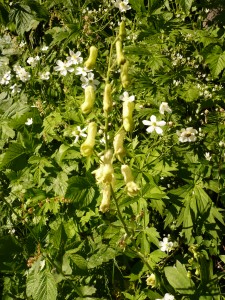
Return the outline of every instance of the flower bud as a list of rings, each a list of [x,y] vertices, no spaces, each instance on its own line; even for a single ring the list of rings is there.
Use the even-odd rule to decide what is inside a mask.
[[[154,288],[156,285],[156,278],[154,274],[152,273],[151,275],[147,277],[146,281],[147,285],[149,285]]]
[[[118,160],[122,162],[123,158],[123,157],[125,154],[125,150],[123,144],[126,133],[125,130],[121,129],[123,130],[121,130],[115,135],[113,143],[114,148],[114,152],[115,156],[119,159]]]
[[[83,104],[81,106],[82,113],[86,114],[90,113],[93,107],[95,99],[95,90],[93,86],[90,85],[85,88],[85,100]]]
[[[129,81],[128,71],[129,63],[127,60],[122,66],[121,64],[121,68],[120,77],[123,88],[127,88],[128,87],[130,82]]]
[[[111,111],[112,107],[112,103],[111,88],[111,84],[107,83],[105,86],[104,92],[103,103],[103,109],[105,113],[109,113],[107,112]]]
[[[136,183],[134,182],[132,173],[130,167],[127,165],[122,165],[121,167],[121,171],[125,181],[127,194],[131,197],[136,196],[138,193],[140,189]]]
[[[90,52],[88,60],[84,63],[84,66],[89,69],[91,69],[95,66],[97,57],[98,50],[95,46],[91,46],[89,52]]]
[[[99,209],[102,213],[104,213],[108,211],[110,206],[111,190],[111,186],[108,184],[106,184],[103,188],[102,192],[103,196]]]
[[[121,171],[124,178],[125,184],[134,180],[133,177],[130,167],[127,165],[122,165],[121,167]]]
[[[101,157],[102,162],[97,170],[96,170],[91,173],[95,174],[95,177],[98,184],[104,183],[105,184],[113,184],[114,180],[114,170],[112,164],[112,160],[113,154],[112,150],[108,150],[105,154],[105,155]]]
[[[122,42],[120,39],[116,41],[116,49],[117,63],[119,66],[125,63],[126,60],[122,50]]]
[[[120,23],[119,32],[119,37],[121,40],[122,41],[123,41],[126,35],[125,21],[124,20]]]
[[[95,122],[90,122],[88,126],[88,130],[87,137],[85,141],[81,146],[80,151],[82,156],[91,156],[93,152],[93,150],[95,143],[95,138],[97,131],[97,126]]]
[[[124,101],[123,104],[123,126],[126,131],[129,132],[133,130],[134,124],[132,116],[134,108],[134,102],[126,101]]]
[[[140,189],[137,184],[133,181],[131,181],[126,184],[126,188],[127,194],[131,197],[133,197],[137,195]]]

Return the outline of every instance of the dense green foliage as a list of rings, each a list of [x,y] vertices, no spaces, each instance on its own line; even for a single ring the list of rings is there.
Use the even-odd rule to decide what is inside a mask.
[[[177,299],[196,300],[225,299],[225,253],[224,249],[225,167],[225,71],[225,5],[222,0],[135,0],[125,1],[97,0],[26,0],[10,1],[0,0],[0,177],[0,283],[3,300],[26,299],[37,300],[72,299],[97,299],[170,300]]]

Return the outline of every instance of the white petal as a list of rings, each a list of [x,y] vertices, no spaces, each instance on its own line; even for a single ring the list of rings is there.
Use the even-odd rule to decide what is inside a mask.
[[[166,122],[164,121],[160,121],[156,122],[156,125],[159,126],[165,126],[166,124]]]
[[[146,130],[146,131],[150,133],[152,133],[155,129],[155,127],[153,126],[148,127]]]
[[[151,127],[152,123],[152,122],[147,120],[143,120],[142,123],[145,125],[149,126],[150,125]]]
[[[155,132],[156,130],[157,134],[162,134],[163,132],[163,130],[159,127],[155,127]]]
[[[150,118],[151,122],[156,122],[156,116],[154,115],[153,114]]]

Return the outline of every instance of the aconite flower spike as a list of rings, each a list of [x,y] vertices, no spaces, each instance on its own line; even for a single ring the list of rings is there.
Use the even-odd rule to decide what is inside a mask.
[[[84,143],[82,144],[80,149],[81,155],[87,157],[92,155],[95,143],[95,137],[97,133],[97,126],[95,122],[90,122],[88,126],[88,130],[87,137]]]
[[[86,87],[84,93],[85,91],[85,100],[83,104],[81,105],[81,109],[83,114],[87,114],[91,112],[94,104],[95,98],[95,90],[93,86],[90,85]]]
[[[98,51],[98,50],[95,46],[91,46],[89,52],[89,57],[85,63],[84,64],[85,67],[89,69],[89,70],[94,68],[95,67]]]

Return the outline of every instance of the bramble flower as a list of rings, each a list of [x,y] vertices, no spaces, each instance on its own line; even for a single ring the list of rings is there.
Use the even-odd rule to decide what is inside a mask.
[[[87,137],[87,135],[88,134],[84,133],[87,129],[87,127],[86,127],[82,129],[81,128],[80,126],[77,126],[76,130],[72,132],[72,135],[75,136],[74,144],[75,142],[76,144],[81,136],[83,137]]]
[[[27,122],[24,123],[29,126],[33,124],[33,119],[32,118],[28,118],[27,121]]]
[[[47,51],[49,47],[45,45],[43,47],[42,45],[41,51]]]
[[[50,76],[50,72],[48,71],[44,73],[40,73],[39,75],[41,80],[49,80]]]
[[[164,121],[157,121],[156,116],[152,115],[150,118],[150,121],[146,120],[144,120],[141,122],[145,125],[150,126],[145,130],[149,133],[153,133],[152,132],[156,131],[157,134],[163,134],[163,131],[161,127],[162,127],[166,125],[166,122]]]
[[[15,94],[20,92],[21,91],[20,87],[16,84],[15,84],[10,87],[12,95],[13,94]]]
[[[159,108],[159,110],[160,114],[164,114],[165,111],[169,113],[172,113],[172,111],[167,102],[162,102]]]
[[[210,161],[212,157],[211,158],[210,152],[206,152],[204,156],[205,156],[206,160]]]
[[[156,285],[156,279],[155,274],[152,273],[151,275],[147,277],[146,282],[146,284],[154,288]]]
[[[175,300],[175,297],[172,295],[168,293],[166,293],[162,299],[155,299],[158,300]]]
[[[225,145],[224,141],[220,141],[219,144],[220,147],[225,147]]]
[[[135,96],[134,95],[130,96],[129,95],[127,91],[126,90],[123,94],[123,95],[120,96],[120,100],[124,101],[125,102],[133,102],[135,100]]]
[[[55,66],[54,69],[55,71],[59,71],[61,75],[66,76],[67,74],[67,72],[73,72],[74,70],[75,69],[69,66],[71,65],[67,63],[69,62],[64,63],[63,61],[59,60],[57,60],[56,63],[58,66]]]
[[[81,76],[81,78],[80,78],[82,82],[83,82],[82,87],[83,88],[85,89],[88,85],[89,87],[89,85],[94,87],[95,90],[97,88],[95,87],[101,83],[98,80],[94,79],[94,73],[90,72],[87,75],[87,77]]]
[[[117,2],[114,2],[114,6],[118,8],[119,8],[120,12],[125,12],[130,9],[131,9],[131,5],[130,7],[129,2],[128,0],[122,0],[124,1],[118,0],[115,1]]]
[[[22,41],[21,41],[19,45],[20,48],[23,48],[26,44],[26,42]]]
[[[77,67],[75,70],[75,75],[79,75],[86,76],[88,73],[89,72],[93,71],[91,70],[90,70],[85,67]]]
[[[83,58],[81,57],[79,56],[81,56],[81,52],[79,51],[78,50],[75,54],[72,50],[69,50],[70,57],[69,55],[66,59],[68,60],[68,64],[71,65],[75,65],[79,64],[83,62]]]
[[[173,250],[174,246],[173,242],[169,242],[169,238],[168,237],[164,237],[163,240],[164,241],[159,242],[160,250],[164,252],[169,252]]]
[[[34,57],[30,57],[27,59],[27,63],[33,67],[37,65],[37,63],[40,59],[40,57],[38,56]]]
[[[23,82],[25,82],[29,80],[31,76],[23,67],[16,65],[13,68],[13,69],[16,73],[16,76]]]
[[[4,74],[1,79],[0,84],[3,85],[8,85],[10,80],[11,80],[11,71],[9,71],[5,73]]]
[[[183,128],[180,130],[182,131],[178,131],[176,132],[179,137],[179,141],[182,142],[195,142],[197,138],[196,135],[199,132],[195,129],[192,128],[194,127],[189,127],[185,129]]]

